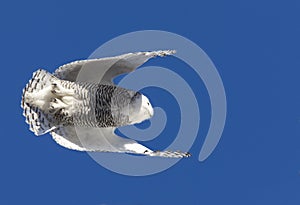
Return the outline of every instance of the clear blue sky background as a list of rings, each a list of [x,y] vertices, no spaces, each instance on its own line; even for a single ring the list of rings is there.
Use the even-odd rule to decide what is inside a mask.
[[[0,3],[1,36],[0,40],[1,60],[1,102],[0,197],[0,204],[98,204],[119,205],[182,204],[229,204],[233,205],[274,204],[300,204],[300,58],[299,50],[300,22],[300,4],[295,1],[260,0],[246,1],[239,0],[227,1],[200,1],[175,3],[174,1],[97,1],[87,1],[80,3],[73,1],[30,1],[10,1]],[[116,174],[98,165],[87,154],[67,150],[55,144],[49,135],[37,138],[28,130],[20,107],[21,91],[33,72],[40,67],[53,71],[57,66],[70,61],[87,58],[99,45],[121,34],[144,29],[166,30],[182,35],[192,40],[207,52],[216,65],[223,80],[227,95],[228,111],[226,126],[221,140],[217,148],[205,162],[199,164],[197,157],[209,124],[209,103],[207,94],[201,81],[190,75],[193,86],[199,86],[199,97],[203,102],[200,131],[198,138],[190,151],[194,154],[193,158],[182,160],[171,169],[155,175],[143,177],[131,177]],[[159,137],[157,145],[150,142],[146,145],[156,146],[165,145],[172,140],[172,129],[169,128],[164,136]]]

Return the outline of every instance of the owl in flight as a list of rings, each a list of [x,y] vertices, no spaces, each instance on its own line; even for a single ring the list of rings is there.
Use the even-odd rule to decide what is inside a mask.
[[[69,149],[81,151],[96,152],[110,152],[138,154],[152,156],[179,158],[191,156],[188,152],[172,151],[154,151],[146,147],[131,139],[125,138],[118,136],[114,133],[115,129],[119,127],[139,123],[152,117],[154,113],[148,98],[139,92],[137,92],[116,86],[113,82],[114,78],[119,75],[131,72],[151,58],[158,56],[172,55],[175,51],[171,50],[164,51],[144,52],[130,53],[118,56],[105,58],[84,60],[72,62],[59,67],[53,74],[41,69],[35,72],[32,78],[23,90],[22,100],[21,104],[23,112],[30,129],[35,135],[39,136],[49,132],[58,144]],[[93,72],[93,70],[106,69],[100,78],[100,82],[82,82],[77,78],[85,68],[85,72]],[[90,131],[96,129],[96,133]]]

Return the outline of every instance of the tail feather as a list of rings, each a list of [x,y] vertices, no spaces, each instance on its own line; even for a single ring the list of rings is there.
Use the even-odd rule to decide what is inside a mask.
[[[35,133],[38,136],[48,132],[56,128],[51,120],[52,118],[42,110],[33,104],[32,101],[29,96],[35,94],[39,91],[48,86],[49,86],[55,77],[51,74],[44,70],[40,69],[34,73],[32,78],[27,84],[23,90],[22,100],[21,102],[21,106],[23,109],[23,114],[25,117],[31,131]]]

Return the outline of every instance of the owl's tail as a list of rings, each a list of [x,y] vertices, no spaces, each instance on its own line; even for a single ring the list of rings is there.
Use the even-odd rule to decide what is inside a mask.
[[[37,136],[48,132],[56,128],[53,123],[51,115],[49,113],[45,112],[43,108],[49,106],[49,98],[51,94],[51,90],[47,88],[51,86],[52,83],[58,79],[48,72],[44,70],[40,69],[34,73],[31,79],[23,90],[21,105],[23,109],[23,115],[25,116],[26,120],[30,127],[30,130],[34,132]]]

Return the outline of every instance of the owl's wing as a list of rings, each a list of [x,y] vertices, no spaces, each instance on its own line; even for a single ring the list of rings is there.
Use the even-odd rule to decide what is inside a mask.
[[[54,73],[55,76],[63,80],[73,81],[74,82],[77,78],[80,71],[82,71],[82,68],[85,68],[84,71],[89,77],[87,80],[90,82],[99,82],[99,79],[102,79],[100,83],[113,84],[112,80],[117,76],[122,74],[131,72],[143,64],[151,58],[158,56],[165,56],[174,54],[176,50],[161,50],[161,51],[129,53],[113,57],[76,61],[60,66]],[[99,69],[103,70],[104,73],[99,72]]]
[[[137,154],[152,156],[167,157],[176,158],[189,157],[191,154],[177,151],[174,152],[170,151],[154,151],[144,146],[133,140],[117,136],[114,132],[115,128],[83,128],[77,129],[73,126],[66,126],[58,128],[51,132],[51,134],[56,142],[62,146],[71,149],[79,151],[102,152],[130,153]]]

